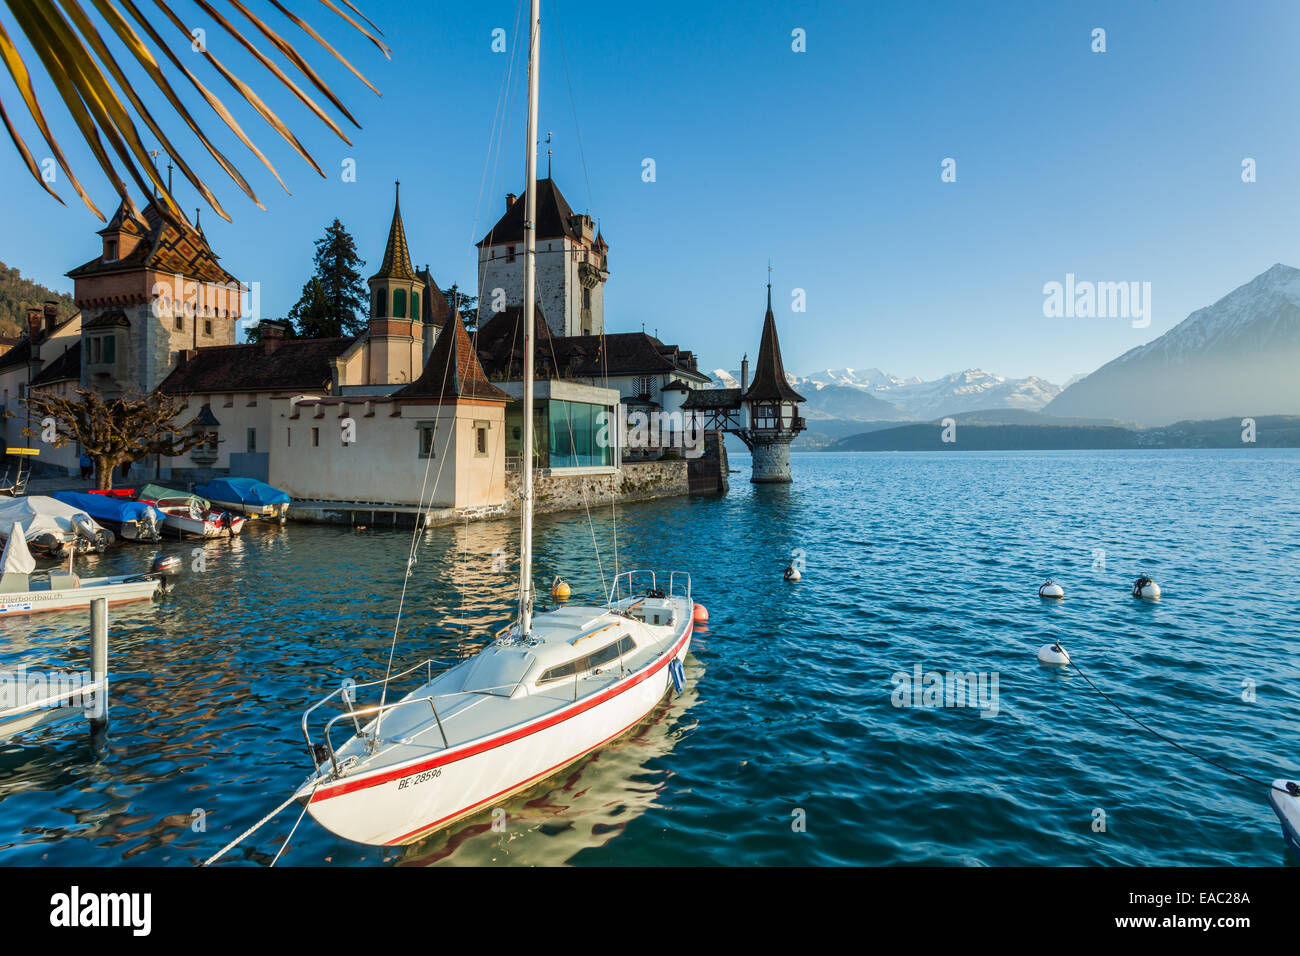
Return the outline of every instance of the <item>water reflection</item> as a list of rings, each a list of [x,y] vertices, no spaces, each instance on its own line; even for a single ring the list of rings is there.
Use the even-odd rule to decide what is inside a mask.
[[[494,831],[493,814],[487,811],[435,836],[406,848],[394,862],[401,866],[462,865],[558,865],[572,862],[582,851],[603,846],[621,834],[627,826],[651,808],[660,806],[672,774],[667,758],[679,740],[696,728],[696,721],[687,713],[698,700],[698,688],[705,669],[699,660],[689,655],[686,661],[687,686],[680,697],[662,702],[649,717],[625,736],[607,745],[562,773],[499,805],[506,814]]]

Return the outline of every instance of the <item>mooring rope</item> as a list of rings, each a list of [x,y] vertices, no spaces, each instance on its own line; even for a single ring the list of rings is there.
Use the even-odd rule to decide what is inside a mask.
[[[264,817],[200,865],[205,867],[210,865],[251,835],[289,806],[296,798],[296,793]]]
[[[1086,673],[1080,668],[1071,655],[1067,654],[1068,664],[1075,669],[1096,693],[1124,716],[1152,735],[1185,753],[1232,775],[1269,790],[1275,790],[1290,795],[1286,789],[1226,766],[1187,747],[1150,726],[1124,708],[1098,687]],[[1059,648],[1062,644],[1057,640],[1056,644]]]

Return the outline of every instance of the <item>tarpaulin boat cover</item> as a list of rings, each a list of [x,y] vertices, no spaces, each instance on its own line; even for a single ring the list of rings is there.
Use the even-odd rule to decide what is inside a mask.
[[[162,514],[156,508],[142,501],[66,491],[56,491],[52,497],[66,504],[84,511],[96,520],[128,523],[148,520],[147,516],[151,514],[155,523],[162,523]]]
[[[216,478],[202,485],[198,485],[195,490],[199,495],[214,501],[259,506],[283,504],[291,501],[290,495],[255,479],[233,477],[235,478]]]
[[[210,502],[200,496],[193,493],[168,488],[156,484],[150,483],[137,490],[135,497],[152,501],[168,500],[169,503],[195,501],[199,502],[203,510],[210,510]]]
[[[28,549],[21,522],[16,522],[16,526],[18,533],[9,535],[5,545],[3,555],[0,559],[0,573],[30,574],[36,567],[35,561]]]
[[[0,536],[8,537],[15,522],[20,522],[26,539],[30,540],[40,534],[53,533],[61,537],[75,532],[79,525],[88,527],[92,534],[102,529],[86,511],[50,497],[42,496],[23,496],[11,499],[0,498]]]

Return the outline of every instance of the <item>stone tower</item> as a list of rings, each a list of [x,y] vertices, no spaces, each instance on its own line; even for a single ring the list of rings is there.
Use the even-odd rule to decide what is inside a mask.
[[[177,366],[182,355],[200,347],[235,344],[243,287],[219,264],[201,229],[180,218],[167,219],[153,201],[141,213],[131,201],[124,198],[108,225],[99,231],[103,247],[98,257],[66,273],[74,282],[74,298],[83,315],[81,383],[110,396],[128,391],[150,393]]]
[[[799,412],[799,404],[806,400],[791,387],[785,375],[771,301],[771,286],[769,281],[767,308],[753,381],[741,394],[742,426],[739,435],[751,450],[753,463],[751,481],[755,483],[788,483],[792,481],[789,456],[791,441],[807,427]]]
[[[370,352],[367,384],[411,383],[422,373],[425,351],[422,295],[426,293],[425,279],[417,274],[412,265],[400,210],[400,183],[396,183],[394,212],[382,263],[377,273],[369,278],[370,295],[369,332]]]
[[[537,302],[554,336],[601,335],[604,331],[603,293],[608,274],[608,244],[590,216],[574,213],[553,180],[549,177],[537,182],[536,237],[536,274]],[[512,193],[507,195],[505,213],[479,243],[479,325],[509,307],[523,305],[524,199]]]

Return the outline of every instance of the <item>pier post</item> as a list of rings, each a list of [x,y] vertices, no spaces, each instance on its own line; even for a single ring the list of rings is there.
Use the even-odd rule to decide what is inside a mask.
[[[96,731],[104,731],[108,722],[108,603],[106,598],[96,598],[90,602],[91,620],[91,681],[102,682],[100,689],[96,694],[94,707],[89,717],[93,736]]]

